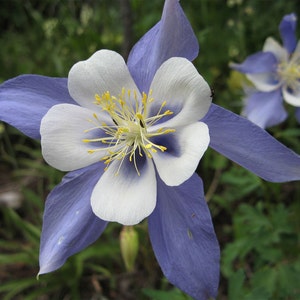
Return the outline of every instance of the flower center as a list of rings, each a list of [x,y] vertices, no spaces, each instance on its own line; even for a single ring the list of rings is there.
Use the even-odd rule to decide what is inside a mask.
[[[278,65],[278,73],[282,81],[290,88],[294,90],[299,85],[300,77],[300,60],[293,57],[290,61],[286,61],[282,62]]]
[[[158,151],[165,152],[167,147],[153,143],[152,138],[166,134],[175,132],[176,130],[162,127],[154,131],[148,129],[164,117],[174,114],[169,110],[164,110],[166,103],[164,100],[155,116],[148,116],[148,107],[154,100],[151,96],[151,90],[148,96],[145,92],[142,95],[142,99],[138,99],[137,92],[123,89],[121,93],[117,98],[109,93],[111,92],[106,92],[101,95],[95,94],[95,104],[98,106],[110,116],[114,124],[108,124],[100,120],[95,112],[92,119],[88,120],[96,126],[84,132],[89,132],[95,129],[100,129],[105,133],[104,137],[89,139],[84,139],[83,142],[88,143],[100,143],[106,146],[88,150],[89,155],[99,151],[104,151],[104,156],[100,159],[107,165],[105,171],[113,160],[120,160],[120,164],[117,170],[116,175],[118,174],[125,157],[128,157],[130,162],[133,162],[138,175],[140,175],[137,164],[136,155],[141,157],[145,154],[148,158],[152,158],[152,154]]]

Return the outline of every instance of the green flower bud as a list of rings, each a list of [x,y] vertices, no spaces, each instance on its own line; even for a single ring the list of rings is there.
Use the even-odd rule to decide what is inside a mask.
[[[134,268],[135,262],[139,247],[138,234],[134,227],[130,226],[124,226],[120,234],[120,243],[121,253],[123,260],[125,264],[126,270],[130,272],[134,270]]]

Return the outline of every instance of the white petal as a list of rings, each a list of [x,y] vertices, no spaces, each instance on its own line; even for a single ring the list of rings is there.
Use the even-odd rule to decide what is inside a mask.
[[[259,91],[268,92],[272,91],[280,87],[281,83],[281,82],[277,80],[276,75],[277,74],[269,73],[255,73],[251,74],[246,74],[246,76],[255,86]]]
[[[154,166],[151,160],[147,159],[143,162],[143,166],[139,169],[140,173],[139,177],[132,162],[127,159],[123,162],[118,175],[115,175],[120,165],[120,161],[116,160],[111,163],[98,182],[95,187],[91,197],[91,203],[94,214],[103,220],[110,221],[115,221],[125,225],[133,225],[138,223],[151,214],[155,207],[156,203],[157,187]]]
[[[90,143],[84,143],[82,139],[91,138],[95,133],[97,138],[104,134],[101,130],[93,130],[87,133],[84,131],[96,126],[88,120],[93,119],[93,111],[76,105],[68,104],[60,104],[52,107],[42,119],[40,128],[42,153],[45,160],[52,166],[63,171],[69,171],[81,168],[89,165],[98,161],[106,153],[98,152],[91,154],[87,151],[96,146]]]
[[[267,38],[263,47],[263,51],[266,52],[272,52],[275,56],[277,59],[279,63],[288,60],[289,55],[286,49],[282,46],[275,40],[271,37],[270,37],[268,38]]]
[[[296,107],[300,107],[300,84],[298,88],[299,89],[296,89],[292,94],[286,86],[283,87],[282,91],[284,100],[291,105]]]
[[[202,122],[197,122],[181,128],[178,128],[172,137],[176,138],[174,145],[179,153],[171,154],[173,153],[168,153],[168,149],[164,152],[158,151],[153,157],[157,171],[161,179],[169,186],[176,186],[181,184],[192,176],[196,169],[201,158],[209,145],[210,140],[208,126]]]
[[[282,91],[284,100],[291,105],[298,107],[300,107],[300,83],[299,81],[294,84],[295,85],[293,91],[292,91],[285,85],[283,86]],[[295,50],[291,57],[290,64],[297,65],[299,65],[300,61],[300,41],[299,41]]]
[[[122,88],[127,90],[136,91],[139,96],[138,90],[131,76],[124,60],[121,55],[113,51],[105,50],[100,50],[95,53],[87,60],[76,63],[70,70],[68,78],[68,86],[69,92],[73,99],[78,102],[81,106],[89,108],[95,109],[95,94],[101,95],[106,92],[109,91],[111,95],[116,97],[121,94]]]
[[[153,116],[156,115],[163,102],[166,101],[166,105],[162,111],[163,112],[168,109],[174,113],[169,120],[165,122],[165,117],[162,118],[161,122],[164,122],[164,126],[172,127],[175,126],[180,126],[193,123],[203,118],[208,111],[211,103],[211,91],[207,83],[197,71],[191,62],[184,58],[174,57],[162,64],[155,75],[150,88],[154,101],[149,106],[149,116]]]

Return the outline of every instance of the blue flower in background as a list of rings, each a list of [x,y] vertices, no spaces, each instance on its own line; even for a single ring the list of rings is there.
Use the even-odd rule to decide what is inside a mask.
[[[249,56],[242,64],[231,64],[231,66],[238,71],[246,74],[247,78],[252,82],[257,90],[249,93],[246,99],[246,104],[243,113],[248,119],[263,128],[274,126],[284,121],[287,117],[287,113],[284,107],[283,99],[289,104],[296,107],[296,118],[300,123],[300,43],[297,44],[297,40],[295,35],[297,18],[294,13],[284,16],[279,26],[280,34],[283,41],[283,47],[271,37],[267,38],[262,51]]]
[[[114,52],[106,50],[99,51],[86,61],[75,64],[67,78],[53,78],[35,75],[23,75],[3,83],[0,87],[0,119],[14,126],[30,137],[41,140],[43,155],[50,164],[60,169],[70,171],[48,196],[45,207],[40,252],[40,274],[54,271],[63,265],[68,257],[82,250],[99,238],[110,219],[125,224],[135,224],[147,216],[150,239],[158,262],[169,281],[196,299],[202,300],[216,297],[218,288],[220,251],[204,195],[202,180],[193,172],[207,145],[266,180],[280,182],[300,179],[300,157],[250,121],[218,106],[210,103],[208,86],[189,61],[197,57],[199,49],[196,37],[177,0],[166,0],[161,20],[141,38],[131,51],[126,65],[121,57]],[[121,210],[115,209],[117,201],[121,201]]]

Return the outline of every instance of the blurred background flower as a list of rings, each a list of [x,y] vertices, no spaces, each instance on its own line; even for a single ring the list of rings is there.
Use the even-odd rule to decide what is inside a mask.
[[[240,72],[245,73],[249,81],[252,82],[256,90],[252,91],[251,88],[245,88],[248,94],[245,100],[245,106],[243,113],[248,119],[263,128],[274,126],[284,121],[288,115],[283,104],[283,99],[289,104],[296,107],[296,119],[300,122],[298,118],[300,107],[300,43],[297,44],[296,32],[297,16],[293,13],[283,16],[279,28],[280,33],[283,43],[282,47],[276,40],[271,37],[267,38],[263,47],[263,51],[249,56],[245,61],[240,64],[231,63],[231,67]]]

